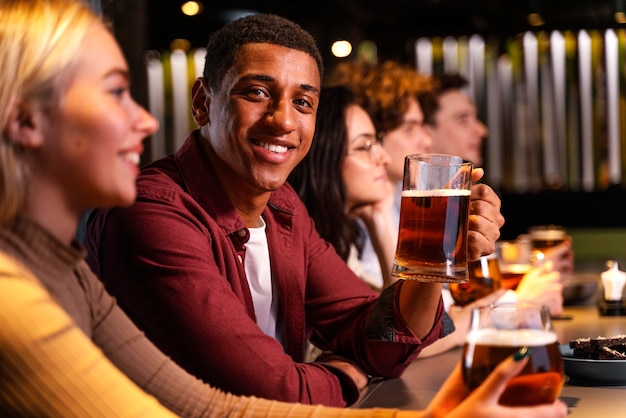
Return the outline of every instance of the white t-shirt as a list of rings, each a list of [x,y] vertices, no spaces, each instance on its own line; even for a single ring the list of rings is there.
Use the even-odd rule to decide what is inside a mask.
[[[276,320],[278,308],[278,298],[274,297],[275,291],[271,275],[270,262],[268,246],[265,230],[266,226],[264,221],[262,226],[257,228],[249,228],[250,234],[250,238],[246,245],[245,269],[253,301],[256,318],[256,322],[263,332],[269,336],[279,339],[276,327]]]

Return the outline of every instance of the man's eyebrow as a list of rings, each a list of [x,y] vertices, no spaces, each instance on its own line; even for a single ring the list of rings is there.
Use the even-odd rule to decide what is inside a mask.
[[[318,96],[320,92],[319,89],[313,86],[306,84],[302,84],[300,85],[302,89],[307,91],[316,93]]]
[[[274,81],[274,78],[270,76],[261,74],[247,74],[240,78],[240,81],[255,80],[263,81],[268,82]]]

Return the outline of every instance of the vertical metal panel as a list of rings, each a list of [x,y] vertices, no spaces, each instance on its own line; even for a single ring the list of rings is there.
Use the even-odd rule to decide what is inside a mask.
[[[500,110],[500,120],[502,127],[498,143],[500,149],[499,156],[502,167],[502,178],[499,183],[503,186],[510,186],[510,182],[507,182],[507,174],[510,179],[512,169],[507,170],[507,166],[511,167],[507,159],[507,154],[510,154],[511,148],[507,146],[507,139],[510,144],[513,122],[513,68],[512,63],[508,55],[503,55],[498,58],[497,64],[498,72],[498,81],[499,99],[495,104]],[[488,120],[490,131],[490,141],[495,142],[496,138],[492,137],[491,130],[491,119]]]
[[[578,36],[573,32],[565,32],[566,72],[568,76],[568,82],[566,86],[566,128],[567,153],[568,187],[572,190],[581,190],[581,186],[582,180],[581,176],[582,170],[582,165],[580,153],[580,144],[581,132],[579,124],[581,111],[580,106],[580,95],[578,71],[578,61],[577,52]]]
[[[502,108],[499,103],[499,68],[496,54],[492,52],[487,56],[486,65],[486,122],[489,130],[489,134],[485,144],[486,150],[486,165],[488,169],[486,172],[487,179],[490,185],[497,188],[501,187],[501,181],[503,176],[502,169],[502,149],[501,145],[502,139],[502,122],[503,116],[501,112]]]
[[[542,129],[541,136],[543,163],[543,172],[544,186],[550,188],[554,188],[560,185],[560,179],[558,173],[558,166],[556,144],[556,139],[554,133],[555,128],[554,89],[549,60],[540,59],[539,64],[541,84],[540,94],[541,102],[541,121],[540,125]]]
[[[556,173],[564,184],[567,177],[567,162],[566,158],[567,154],[566,131],[566,85],[567,81],[565,57],[565,40],[563,35],[558,31],[553,31],[550,36],[550,54],[552,73],[552,79],[554,111],[554,128],[556,159],[558,165]]]
[[[525,192],[529,191],[530,185],[529,159],[530,159],[528,146],[529,136],[528,109],[527,91],[524,83],[515,78],[516,82],[513,85],[514,94],[513,107],[513,119],[511,136],[513,144],[513,152],[509,155],[513,168],[511,181],[516,191],[521,192]]]
[[[562,186],[563,179],[559,173],[559,160],[558,147],[556,135],[556,128],[555,89],[551,58],[550,38],[544,33],[539,33],[538,38],[539,86],[540,110],[540,119],[539,124],[541,128],[541,137],[539,141],[541,145],[540,154],[542,157],[542,165],[543,187],[553,189]]]
[[[152,142],[150,149],[150,162],[166,154],[168,151],[166,147],[166,138],[165,96],[163,64],[156,56],[147,60],[147,70],[148,92],[149,111],[158,119],[160,128],[151,138]]]
[[[430,75],[433,71],[433,54],[432,41],[428,38],[419,38],[416,42],[415,46],[416,67],[419,72],[425,75]]]
[[[189,97],[188,63],[186,53],[180,50],[174,50],[170,57],[172,81],[172,104],[173,126],[173,136],[176,150],[183,143],[190,130],[189,121],[190,108]]]
[[[458,65],[459,73],[463,75],[465,78],[470,79],[470,71],[469,46],[468,37],[460,37],[458,40],[458,54],[459,60]]]
[[[619,184],[621,180],[620,145],[620,135],[619,131],[620,127],[619,112],[620,107],[619,98],[620,90],[618,68],[619,63],[617,35],[611,28],[605,32],[606,84],[607,110],[608,160],[609,182],[612,184]]]
[[[206,55],[206,48],[199,48],[193,51],[193,56],[194,74],[196,78],[203,75],[205,59]]]
[[[594,187],[593,158],[593,124],[592,101],[592,72],[591,39],[587,31],[581,30],[578,35],[579,70],[580,98],[580,116],[582,167],[582,188],[586,191],[592,191]]]
[[[449,36],[444,38],[443,43],[443,65],[445,73],[459,73],[459,50],[457,40],[453,37]]]
[[[528,179],[529,186],[534,190],[539,190],[542,186],[540,166],[540,150],[539,146],[541,137],[539,111],[540,111],[539,94],[538,47],[538,41],[536,35],[531,32],[526,32],[523,36],[524,75],[526,99],[526,124],[519,127],[526,130],[526,139]]]
[[[469,77],[471,90],[470,91],[470,96],[474,101],[479,109],[484,110],[484,100],[485,62],[485,43],[483,39],[480,35],[474,35],[470,37],[469,44]]]

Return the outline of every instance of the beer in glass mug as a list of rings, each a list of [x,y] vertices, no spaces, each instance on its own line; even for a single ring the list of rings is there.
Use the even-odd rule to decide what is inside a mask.
[[[547,404],[553,403],[559,396],[564,383],[563,365],[556,335],[551,326],[549,311],[546,307],[530,304],[510,304],[473,309],[470,327],[463,350],[463,377],[466,385],[470,391],[478,387],[495,368],[501,362],[520,348],[525,347],[531,350],[528,363],[518,375],[510,379],[505,390],[500,399],[500,404],[513,406]]]
[[[567,234],[565,227],[554,225],[538,225],[530,227],[528,231],[532,250],[537,250],[542,252],[565,241]]]
[[[458,157],[439,154],[419,154],[406,156],[397,245],[392,274],[398,278],[442,282],[467,282],[467,241],[472,163]]]

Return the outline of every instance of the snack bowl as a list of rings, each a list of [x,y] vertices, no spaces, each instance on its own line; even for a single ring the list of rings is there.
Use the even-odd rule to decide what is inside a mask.
[[[596,274],[578,274],[574,275],[564,276],[562,281],[563,287],[563,299],[565,305],[569,305],[579,303],[587,300],[597,293],[599,285],[599,276]]]
[[[561,344],[559,348],[562,356],[564,368],[564,372],[568,379],[567,383],[579,386],[608,386],[617,385],[621,386],[626,384],[626,360],[606,360],[584,359],[573,357],[573,351],[568,344]]]

